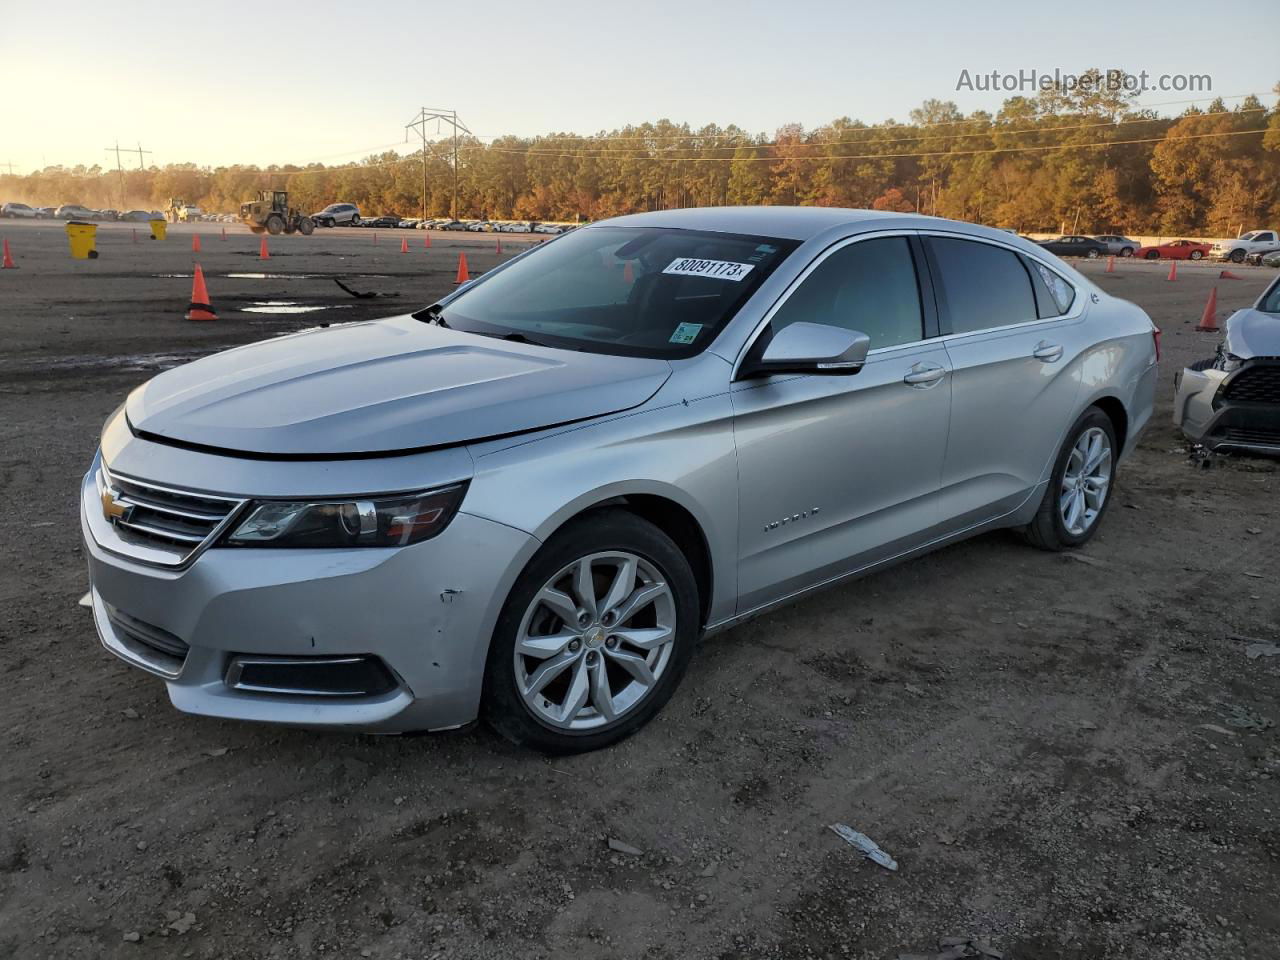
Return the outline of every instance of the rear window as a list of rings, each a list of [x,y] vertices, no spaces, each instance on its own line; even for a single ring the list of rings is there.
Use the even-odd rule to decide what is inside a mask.
[[[987,243],[951,238],[929,237],[929,242],[940,276],[952,333],[966,333],[1037,320],[1038,314],[1030,277],[1016,253]]]
[[[601,353],[668,358],[690,357],[702,351],[764,280],[798,245],[795,240],[677,229],[598,226],[576,230],[518,260],[447,304],[439,314],[448,326],[492,336]]]
[[[1024,261],[1029,264],[1035,290],[1039,318],[1049,318],[1062,315],[1068,312],[1075,298],[1075,290],[1067,281],[1054,271],[1036,261]]]

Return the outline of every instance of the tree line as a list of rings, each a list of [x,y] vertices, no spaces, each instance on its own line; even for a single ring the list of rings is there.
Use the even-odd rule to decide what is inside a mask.
[[[869,124],[844,117],[812,130],[790,123],[770,137],[729,125],[696,128],[662,119],[588,136],[573,134],[460,140],[455,181],[452,140],[443,140],[413,154],[375,153],[356,163],[206,167],[187,162],[121,172],[100,166],[50,167],[25,175],[0,175],[0,199],[44,205],[79,203],[96,208],[159,208],[172,196],[214,212],[234,212],[259,189],[287,188],[293,204],[309,212],[336,201],[357,203],[365,215],[421,216],[425,209],[425,215],[545,220],[594,220],[625,213],[676,207],[728,204],[828,205],[918,212],[1035,232],[1054,232],[1225,235],[1242,228],[1280,225],[1280,103],[1267,109],[1252,95],[1230,108],[1220,99],[1167,117],[1136,105],[1132,95],[1095,90],[1010,97],[994,112],[961,113],[952,101],[929,100],[910,113],[909,122]]]

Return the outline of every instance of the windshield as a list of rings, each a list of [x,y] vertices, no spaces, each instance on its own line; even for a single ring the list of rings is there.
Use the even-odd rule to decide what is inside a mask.
[[[1257,233],[1256,231],[1252,231],[1241,235],[1238,239],[1244,241],[1248,241],[1254,239]]]
[[[574,231],[514,263],[430,315],[455,329],[547,345],[596,352],[675,359],[699,354],[760,284],[798,245],[794,240],[661,228],[599,226]]]
[[[1280,314],[1280,278],[1277,278],[1260,300],[1257,309],[1267,313]]]

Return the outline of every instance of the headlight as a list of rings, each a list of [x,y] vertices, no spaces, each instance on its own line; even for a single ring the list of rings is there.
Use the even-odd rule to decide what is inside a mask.
[[[294,501],[261,501],[251,504],[248,514],[223,541],[230,546],[330,548],[403,546],[427,540],[443,531],[456,513],[468,486],[463,483],[415,494],[340,500]]]

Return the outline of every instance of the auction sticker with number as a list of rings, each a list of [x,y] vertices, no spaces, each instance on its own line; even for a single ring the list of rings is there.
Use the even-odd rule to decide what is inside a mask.
[[[664,274],[694,276],[740,281],[753,269],[754,264],[692,258],[677,258],[662,271]]]

